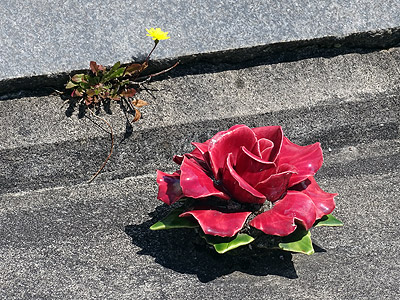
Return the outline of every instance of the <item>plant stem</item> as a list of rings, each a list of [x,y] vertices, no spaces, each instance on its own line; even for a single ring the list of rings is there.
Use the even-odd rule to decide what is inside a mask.
[[[150,80],[151,78],[165,73],[168,72],[177,66],[180,62],[181,61],[178,61],[172,66],[159,72],[154,74],[150,74],[146,76],[140,77],[135,80],[138,80],[143,79],[144,80],[140,81],[131,81],[128,83],[135,84],[141,84],[146,82]]]
[[[95,179],[105,166],[110,158],[112,154],[114,145],[114,140],[112,127],[105,119],[98,116],[90,109],[88,107],[88,109],[92,114],[95,117],[105,122],[110,129],[111,141],[111,147],[109,155],[107,157],[100,168],[99,169],[91,178],[87,183],[90,183]]]
[[[158,44],[159,41],[157,40],[155,40],[155,42],[154,46],[148,55],[145,61],[147,63],[150,58],[151,55],[155,49]]]

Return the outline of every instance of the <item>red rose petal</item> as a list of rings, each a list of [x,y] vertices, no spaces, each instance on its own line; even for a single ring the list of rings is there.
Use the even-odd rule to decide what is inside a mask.
[[[207,168],[211,170],[210,163],[208,148],[209,143],[210,140],[205,141],[207,142],[202,143],[192,142],[192,143],[201,154],[201,157],[198,157],[198,158],[203,160],[204,161]]]
[[[241,146],[243,146],[248,149],[252,149],[254,145],[257,141],[256,137],[254,133],[251,129],[244,125],[237,125],[232,127],[228,130],[217,133],[210,141],[209,147],[208,149],[211,167],[214,175],[217,180],[221,179],[221,174],[225,164],[228,154],[232,153],[232,158],[235,163]]]
[[[255,217],[250,223],[250,225],[262,231],[267,234],[271,235],[286,236],[293,232],[296,228],[295,219],[303,225],[306,230],[310,229],[316,220],[316,209],[312,200],[306,195],[301,192],[295,191],[288,191],[285,197],[276,203],[273,208]]]
[[[214,210],[192,210],[194,211],[189,211],[182,214],[179,216],[182,217],[193,216],[198,222],[205,234],[216,236],[227,237],[232,237],[241,230],[247,218],[251,213],[251,212],[224,213]]]
[[[275,163],[263,160],[255,155],[245,148],[241,146],[241,150],[238,154],[235,169],[236,173],[241,177],[244,178],[247,183],[254,187],[258,183],[264,180],[269,177],[276,172]]]
[[[180,176],[178,172],[176,172],[171,175],[158,170],[157,171],[157,182],[159,186],[158,194],[157,198],[167,204],[170,205],[174,203],[184,196],[180,184]]]
[[[296,171],[293,166],[285,164],[278,167],[276,174],[271,175],[271,176],[255,185],[254,188],[261,193],[266,196],[267,200],[272,202],[278,200],[283,194],[287,190],[291,176],[296,173]]]
[[[287,216],[273,213],[271,209],[259,215],[252,220],[249,224],[254,227],[262,231],[266,234],[271,235],[284,236],[288,235],[294,231],[298,227],[294,222],[294,218],[291,216]]]
[[[272,209],[277,213],[284,215],[291,215],[302,223],[306,230],[310,229],[313,225],[316,220],[316,208],[311,198],[301,192],[295,191],[288,191],[285,197],[281,200],[276,203]]]
[[[176,164],[181,165],[183,161],[184,156],[182,155],[174,155],[173,158],[173,160]]]
[[[293,165],[297,169],[297,174],[292,175],[289,183],[289,187],[303,181],[309,177],[314,176],[321,166],[322,166],[323,160],[322,150],[319,142],[311,145],[305,146],[300,146],[293,143],[287,138],[283,136],[283,141],[281,151],[279,157],[279,164],[285,164],[285,163]]]
[[[194,142],[190,143],[195,146],[200,152],[200,153],[204,155],[204,153],[208,152],[208,146],[210,142],[210,140],[207,140],[207,141],[203,143]]]
[[[261,158],[264,160],[269,161],[270,154],[274,147],[274,143],[268,139],[262,138],[261,140],[260,138],[251,150],[252,153]]]
[[[281,126],[266,126],[264,127],[260,127],[254,128],[252,129],[254,133],[255,133],[258,140],[265,139],[270,140],[274,145],[274,147],[270,154],[269,160],[271,161],[275,161],[280,151],[282,143],[283,134]]]
[[[213,180],[207,175],[206,171],[195,158],[190,158],[185,155],[181,166],[180,185],[185,196],[193,198],[203,198],[211,196],[215,196],[227,200],[231,198],[226,194],[217,188]]]
[[[271,161],[270,156],[271,158],[271,154],[274,149],[274,144],[272,141],[263,138],[263,139],[258,140],[257,144],[259,145],[260,153],[262,155],[260,155],[263,160]]]
[[[199,149],[196,145],[203,145],[202,144],[202,143],[192,143],[193,145],[195,144],[196,148],[191,152],[188,154],[184,154],[187,155],[198,158],[199,159],[204,160],[203,156],[203,152]],[[181,165],[182,164],[184,155],[175,155],[174,154],[173,161],[179,165]]]
[[[223,185],[235,200],[242,203],[258,203],[260,204],[265,202],[266,198],[265,196],[256,190],[248,183],[241,177],[237,174],[232,165],[233,156],[231,152],[227,158],[227,162],[225,167],[223,171],[223,175],[222,182],[223,180]]]
[[[304,186],[304,188],[301,192],[309,196],[313,202],[316,207],[316,219],[320,219],[325,215],[330,214],[334,210],[335,206],[334,197],[338,195],[337,193],[328,193],[322,190],[317,183],[313,177],[309,177],[306,181],[309,185],[305,185],[305,182],[299,184]]]

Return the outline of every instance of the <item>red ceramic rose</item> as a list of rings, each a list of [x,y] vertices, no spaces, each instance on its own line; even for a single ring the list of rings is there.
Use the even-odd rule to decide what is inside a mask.
[[[334,218],[329,215],[335,207],[334,198],[337,194],[326,193],[318,185],[313,177],[323,163],[322,149],[319,143],[301,147],[291,142],[283,134],[281,126],[273,126],[250,128],[244,125],[236,125],[225,131],[220,132],[204,143],[192,143],[195,149],[190,153],[174,157],[174,161],[180,165],[180,169],[171,175],[157,170],[157,182],[159,186],[158,198],[169,205],[181,199],[196,199],[190,207],[182,210],[178,217],[196,220],[205,235],[223,237],[235,237],[247,224],[267,234],[283,237],[292,234],[298,226],[302,230],[308,231],[316,222],[324,217],[330,219],[326,225]],[[266,203],[273,207],[265,211]]]

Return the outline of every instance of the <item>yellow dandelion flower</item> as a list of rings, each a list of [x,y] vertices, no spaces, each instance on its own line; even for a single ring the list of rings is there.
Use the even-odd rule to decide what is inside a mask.
[[[168,32],[164,32],[159,28],[149,28],[151,29],[146,29],[147,33],[148,32],[147,36],[149,36],[153,38],[153,40],[165,40],[171,38],[168,36]]]

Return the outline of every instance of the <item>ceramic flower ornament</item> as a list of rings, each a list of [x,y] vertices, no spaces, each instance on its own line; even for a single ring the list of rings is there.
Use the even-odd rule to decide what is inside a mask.
[[[151,226],[152,230],[185,227],[200,227],[200,234],[221,253],[252,242],[262,234],[276,237],[279,242],[276,246],[284,250],[301,252],[309,254],[313,253],[309,230],[314,226],[341,226],[341,222],[331,215],[335,207],[334,197],[338,194],[327,193],[320,188],[313,177],[323,164],[322,150],[319,143],[306,146],[300,146],[293,143],[283,135],[281,126],[273,126],[250,128],[244,125],[236,125],[225,131],[220,132],[204,143],[192,143],[195,148],[192,152],[181,156],[177,155],[173,159],[181,168],[171,175],[157,170],[157,182],[159,186],[158,198],[170,206],[179,200],[184,203],[163,220]]]

